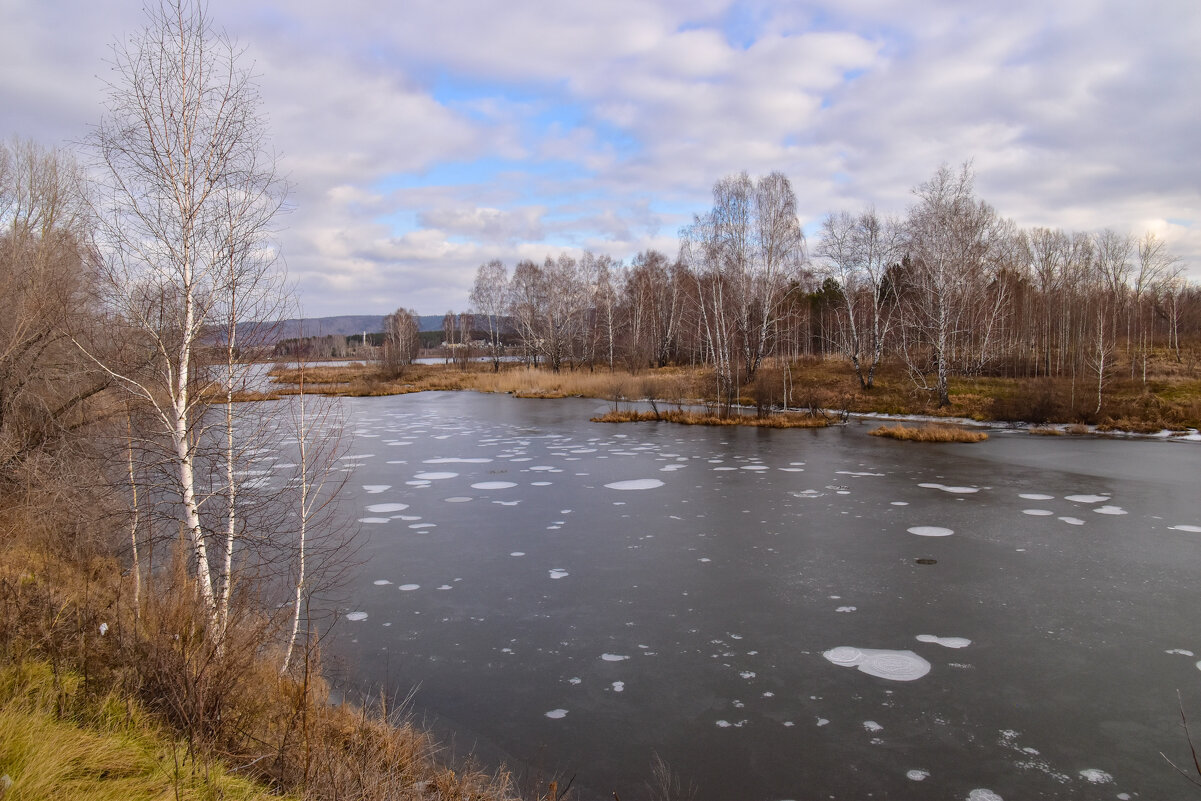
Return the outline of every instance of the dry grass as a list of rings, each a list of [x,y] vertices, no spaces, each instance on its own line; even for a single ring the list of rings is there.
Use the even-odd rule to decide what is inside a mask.
[[[623,411],[612,411],[600,416],[591,418],[593,422],[615,423],[660,421],[688,425],[721,426],[746,426],[768,428],[818,428],[828,426],[828,421],[824,418],[790,413],[784,414],[775,414],[763,417],[736,414],[724,417],[715,414],[673,410],[657,412],[627,410]]]
[[[10,798],[160,799],[262,799],[282,796],[321,800],[466,799],[501,801],[515,797],[510,777],[464,764],[447,765],[435,741],[419,727],[384,710],[334,703],[320,673],[319,652],[312,650],[295,675],[279,676],[278,623],[252,602],[233,618],[225,650],[202,637],[205,620],[181,560],[167,560],[144,586],[137,617],[131,602],[131,580],[102,541],[83,542],[58,519],[38,511],[39,499],[5,496],[0,503],[0,771],[16,779]],[[237,780],[224,766],[238,766]],[[102,521],[92,520],[87,535]],[[108,634],[97,636],[102,622]]]
[[[903,426],[905,425],[882,426],[869,432],[871,435],[907,441],[923,442],[966,443],[980,442],[988,439],[988,434],[984,432],[965,429],[947,425],[933,424],[919,427]]]
[[[1063,436],[1067,433],[1062,429],[1042,426],[1036,426],[1028,429],[1028,434],[1038,436]]]

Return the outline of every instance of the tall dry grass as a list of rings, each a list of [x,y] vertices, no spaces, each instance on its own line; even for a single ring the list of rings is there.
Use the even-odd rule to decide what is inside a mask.
[[[980,442],[988,439],[988,433],[951,426],[938,424],[916,427],[900,425],[882,426],[869,432],[873,436],[883,437],[906,441],[923,442],[958,443],[971,443]]]
[[[815,428],[826,427],[829,423],[825,418],[792,413],[783,413],[764,416],[737,415],[723,416],[708,413],[674,410],[654,411],[620,410],[591,418],[592,422],[615,423],[660,421],[686,425],[721,426],[743,426],[786,429],[793,428]]]

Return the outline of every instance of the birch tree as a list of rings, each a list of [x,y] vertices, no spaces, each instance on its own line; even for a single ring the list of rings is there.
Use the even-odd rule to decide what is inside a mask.
[[[163,0],[146,8],[146,27],[112,47],[112,82],[107,86],[106,113],[89,140],[102,181],[98,202],[103,253],[101,279],[106,305],[114,327],[131,332],[144,356],[142,370],[125,369],[89,351],[114,380],[154,409],[155,418],[171,449],[180,518],[186,532],[199,594],[213,632],[219,635],[227,611],[232,565],[226,557],[228,526],[212,520],[205,506],[206,489],[197,479],[197,461],[206,423],[205,410],[221,378],[208,363],[214,329],[224,329],[226,347],[233,342],[247,295],[272,262],[258,257],[270,249],[270,223],[281,202],[283,187],[275,178],[275,158],[267,149],[266,127],[259,114],[260,99],[249,71],[239,65],[240,51],[228,37],[214,28],[203,6],[186,0]],[[215,565],[209,561],[215,547],[222,554]]]

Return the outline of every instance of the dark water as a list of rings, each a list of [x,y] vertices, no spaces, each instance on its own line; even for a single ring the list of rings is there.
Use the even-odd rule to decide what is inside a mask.
[[[342,623],[335,650],[359,685],[412,696],[414,710],[458,731],[455,748],[507,759],[529,774],[572,776],[583,798],[643,799],[656,753],[703,799],[958,798],[986,789],[1004,798],[1187,798],[1193,789],[1159,755],[1188,761],[1176,700],[1177,687],[1201,727],[1201,533],[1172,527],[1201,527],[1201,449],[1197,444],[1037,437],[1003,432],[977,445],[922,445],[868,437],[869,423],[813,432],[589,423],[603,404],[587,400],[538,401],[462,392],[346,400],[355,435],[350,505],[365,520],[365,565],[349,592],[351,609],[368,617]],[[841,646],[911,652],[930,664],[929,673],[912,681],[889,680],[833,663],[822,653]],[[622,491],[604,485],[648,478],[662,486]],[[971,640],[960,649],[917,639],[920,634]],[[949,537],[914,536],[917,525],[952,529]],[[508,488],[472,488],[482,482],[513,482]]]

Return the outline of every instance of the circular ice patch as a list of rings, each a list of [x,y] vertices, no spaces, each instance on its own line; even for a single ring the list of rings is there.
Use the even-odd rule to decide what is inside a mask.
[[[1078,518],[1068,516],[1064,516],[1057,519],[1068,524],[1077,526],[1084,525],[1085,521]]]
[[[487,490],[507,489],[517,486],[515,483],[502,481],[488,481],[476,483],[471,485],[472,489]]]
[[[922,677],[929,673],[931,666],[929,662],[917,655],[909,651],[899,651],[897,652],[884,652],[868,654],[858,666],[859,670],[870,675],[886,679],[900,681],[911,681]]]
[[[603,653],[600,658],[604,661],[613,662],[624,661],[630,658],[628,655],[615,655],[617,654]]]
[[[1107,505],[1092,509],[1095,513],[1107,515],[1126,515],[1127,511],[1117,506]]]
[[[462,503],[469,502],[473,499],[468,496],[456,496],[452,497],[449,497],[443,500],[449,503]]]
[[[567,570],[561,569],[550,569],[548,572],[549,578],[554,579],[560,579],[568,576],[569,574]]]
[[[413,591],[419,589],[421,585],[415,584],[405,584],[398,587],[399,591]]]
[[[943,537],[952,535],[954,533],[952,529],[942,527],[930,526],[917,526],[906,529],[910,533],[918,536],[929,537]]]
[[[846,646],[842,646],[824,652],[823,655],[826,659],[834,663],[844,665],[857,665],[863,656],[862,652],[857,648]]]
[[[1028,500],[1037,500],[1041,501],[1046,500],[1053,500],[1054,496],[1045,494],[1033,493],[1021,493],[1018,497]]]
[[[408,504],[401,503],[384,503],[370,505],[366,507],[367,511],[374,513],[385,513],[402,511],[409,508]]]
[[[1053,515],[1053,512],[1049,510],[1039,509],[1024,509],[1021,513],[1032,516],[1049,516]]]
[[[346,616],[347,620],[352,621],[361,621],[367,619],[368,613],[360,611],[355,611],[347,614]]]
[[[392,582],[388,580],[384,579],[374,580],[373,584],[379,586],[390,585]]]
[[[1065,499],[1072,502],[1088,504],[1101,503],[1108,501],[1110,496],[1106,495],[1079,494],[1065,496]]]
[[[1169,529],[1192,533],[1201,533],[1201,526],[1197,526],[1185,524],[1177,524],[1179,525],[1170,526]]]
[[[664,485],[663,481],[656,479],[635,479],[610,483],[604,485],[606,488],[623,491],[652,489],[660,487]]]
[[[367,517],[363,518],[359,518],[357,522],[368,524],[382,524],[390,522],[390,518],[378,517]]]
[[[545,717],[552,719],[562,719],[568,714],[568,710],[558,708],[549,711],[545,713]]]
[[[453,472],[424,472],[415,474],[414,478],[420,480],[432,481],[433,480],[443,480],[457,477],[460,474]]]
[[[929,771],[918,769],[912,769],[907,772],[906,777],[912,781],[922,781],[929,777],[930,775]]]
[[[1002,797],[989,789],[982,788],[972,789],[968,796],[967,801],[1003,801]]]

